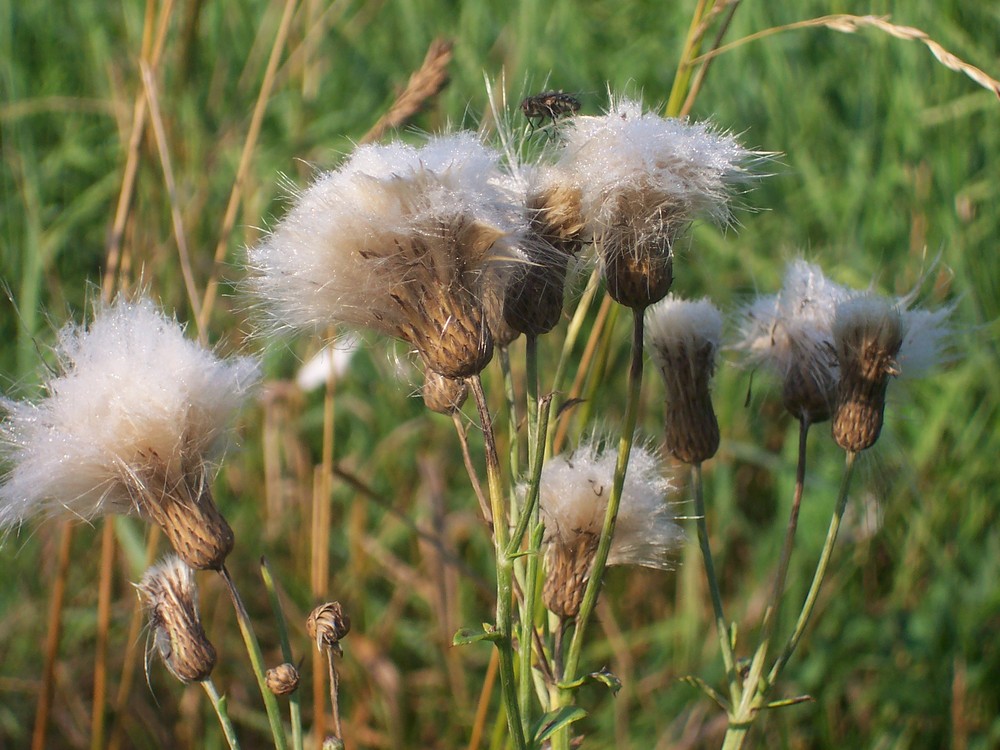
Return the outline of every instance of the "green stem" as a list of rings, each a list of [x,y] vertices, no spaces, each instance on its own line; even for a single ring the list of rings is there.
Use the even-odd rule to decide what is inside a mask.
[[[229,746],[233,750],[240,750],[240,744],[236,735],[235,728],[228,714],[225,698],[220,696],[212,680],[210,678],[201,682],[202,686],[209,698],[215,711]]]
[[[293,654],[288,633],[288,625],[277,592],[273,576],[266,558],[261,557],[261,575],[276,619],[283,658],[286,663],[293,664]],[[292,743],[294,750],[304,750],[299,692],[297,690],[289,695],[289,708],[292,731]]]
[[[766,686],[759,688],[772,638],[779,618],[782,597],[793,547],[803,492],[806,467],[806,452],[809,421],[803,417],[799,423],[799,436],[796,478],[792,507],[772,592],[771,598],[765,610],[761,637],[745,681],[741,704],[738,709],[738,715],[746,715],[750,706],[756,698],[760,690],[767,691]]]
[[[724,615],[721,593],[709,541],[706,518],[704,498],[702,468],[701,463],[692,465],[692,492],[694,500],[697,534],[704,562],[713,608],[719,642],[727,677],[732,705],[736,705],[740,699],[740,691],[730,630]]]
[[[495,643],[499,656],[499,667],[502,695],[507,717],[508,728],[516,750],[527,750],[525,736],[520,717],[514,667],[512,640],[512,626],[513,564],[508,552],[509,521],[504,512],[502,483],[492,421],[479,375],[475,375],[468,379],[475,398],[484,435],[487,473],[492,514],[496,555],[497,577],[496,631],[498,638]]]
[[[847,504],[852,476],[857,453],[847,452],[845,468],[834,513],[831,519],[827,536],[810,587],[794,628],[784,648],[765,679],[752,687],[753,693],[749,699],[745,697],[736,716],[731,718],[723,746],[724,750],[737,750],[742,747],[753,722],[766,701],[768,692],[774,685],[793,654],[806,629],[817,601],[820,589],[825,578]]]
[[[223,565],[219,571],[232,600],[236,614],[238,623],[265,706],[275,745],[276,750],[286,750],[287,744],[276,698],[267,687],[263,656],[248,614],[227,567]]]
[[[611,494],[609,498],[598,546],[576,622],[563,673],[563,682],[571,682],[576,679],[586,628],[596,604],[608,558],[615,527],[636,426],[640,396],[643,367],[643,310],[633,310],[632,358],[629,373],[627,402],[619,443],[618,454]],[[567,701],[569,696],[563,695],[563,700]]]

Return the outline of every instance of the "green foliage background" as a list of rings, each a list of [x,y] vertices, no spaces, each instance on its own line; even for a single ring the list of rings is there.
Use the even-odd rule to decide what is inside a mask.
[[[776,291],[787,260],[803,253],[841,283],[904,294],[926,273],[929,304],[956,304],[954,359],[925,382],[893,385],[886,434],[865,460],[849,523],[813,627],[787,673],[785,695],[811,694],[815,701],[776,712],[755,735],[758,747],[986,748],[1000,746],[1000,573],[999,492],[1000,324],[1000,100],[934,60],[925,47],[869,30],[852,35],[816,27],[777,35],[733,49],[715,60],[692,114],[737,132],[750,147],[778,153],[769,176],[741,198],[738,232],[698,227],[677,263],[676,294],[705,295],[730,309],[753,293]],[[315,169],[333,166],[382,114],[437,35],[456,42],[451,84],[415,122],[423,130],[479,121],[487,106],[483,78],[506,76],[512,99],[548,87],[577,93],[587,114],[600,111],[608,86],[665,102],[691,15],[690,3],[395,0],[310,2],[299,7],[251,165],[225,271],[225,291],[209,332],[225,351],[256,348],[246,302],[235,293],[242,249],[285,210],[279,174],[303,185]],[[408,377],[398,378],[392,346],[371,340],[337,388],[336,459],[383,498],[381,505],[340,481],[334,491],[330,597],[344,601],[355,624],[344,669],[345,708],[357,747],[465,747],[488,655],[487,647],[448,648],[453,628],[490,618],[491,553],[447,421],[426,415]],[[0,0],[0,277],[12,298],[0,300],[0,390],[10,396],[35,394],[55,331],[69,319],[81,320],[99,284],[129,136],[145,10],[141,2],[34,3]],[[626,682],[615,700],[595,688],[584,694],[590,747],[711,747],[722,729],[713,705],[678,678],[694,673],[716,683],[722,676],[697,554],[687,553],[675,574],[613,570],[588,658],[594,669],[606,664]],[[282,4],[177,2],[157,80],[195,277],[203,288]],[[763,379],[756,380],[747,406],[748,373],[723,367],[715,390],[724,448],[708,469],[710,521],[731,615],[752,628],[780,545],[794,473],[795,431]],[[53,524],[38,524],[7,537],[0,555],[0,747],[25,747],[30,737],[57,541]],[[232,567],[245,583],[266,645],[276,643],[263,592],[254,593],[257,557],[266,553],[286,588],[293,621],[309,610],[308,508],[294,502],[263,524],[260,407],[254,407],[220,477],[218,495],[238,537]],[[962,58],[1000,75],[1000,5],[972,0],[825,3],[742,3],[726,39],[833,12],[890,14],[895,23],[919,27]],[[76,539],[50,746],[88,747],[99,531],[83,527]],[[146,137],[125,241],[151,292],[183,320],[190,316],[171,229],[169,203],[154,142]],[[129,747],[222,746],[207,710],[151,663],[148,690],[139,679],[122,718]],[[806,499],[790,581],[790,601],[801,600],[829,518],[842,458],[823,428],[814,431]],[[267,732],[221,591],[207,581],[202,607],[222,656],[218,684],[229,693],[241,732]],[[122,519],[115,525],[123,552],[113,607],[111,688],[114,692],[134,596],[126,582],[141,576],[145,528]],[[625,328],[605,359],[591,415],[613,429],[621,411],[628,337]],[[323,399],[308,393],[285,429],[310,465],[319,461]],[[268,379],[288,378],[316,344],[302,339],[267,351]],[[465,567],[442,566],[412,524],[439,531]],[[660,390],[650,369],[643,429],[656,440]],[[446,606],[437,589],[450,580]]]

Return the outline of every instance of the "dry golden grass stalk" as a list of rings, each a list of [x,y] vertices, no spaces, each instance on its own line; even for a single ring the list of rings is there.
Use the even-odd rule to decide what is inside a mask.
[[[747,36],[711,51],[694,59],[691,64],[706,62],[723,53],[749,42],[768,37],[781,32],[808,28],[823,27],[843,33],[853,33],[864,28],[875,28],[896,38],[908,41],[916,41],[926,46],[938,61],[947,68],[965,75],[981,86],[993,92],[1000,98],[1000,81],[989,76],[986,72],[954,55],[920,29],[891,23],[886,16],[860,16],[848,14],[834,14],[767,29]]]
[[[435,96],[448,82],[447,68],[452,58],[452,42],[444,38],[437,38],[431,42],[420,68],[411,75],[404,90],[399,94],[389,109],[362,138],[360,143],[377,142],[387,131],[399,127],[417,113],[431,97]]]

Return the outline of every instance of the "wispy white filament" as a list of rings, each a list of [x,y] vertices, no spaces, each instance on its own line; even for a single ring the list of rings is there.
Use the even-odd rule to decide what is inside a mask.
[[[142,476],[151,463],[178,477],[200,468],[223,433],[231,417],[258,378],[257,361],[243,356],[225,360],[185,337],[181,325],[159,312],[146,298],[134,303],[122,300],[98,309],[89,327],[70,325],[60,333],[57,352],[62,372],[46,384],[47,395],[36,402],[3,399],[0,403],[6,414],[0,427],[0,446],[9,467],[0,487],[0,527],[12,527],[35,515],[51,515],[65,512],[86,519],[103,514],[133,510],[125,480]]]

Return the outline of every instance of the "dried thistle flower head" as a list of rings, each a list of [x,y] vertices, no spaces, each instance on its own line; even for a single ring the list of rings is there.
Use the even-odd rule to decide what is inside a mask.
[[[787,265],[781,290],[777,295],[761,296],[740,312],[740,335],[734,348],[743,351],[747,364],[754,367],[761,366],[775,373],[782,381],[784,406],[796,418],[814,424],[829,419],[836,404],[839,370],[832,332],[834,319],[839,306],[857,296],[858,292],[839,285],[827,279],[819,267],[800,259]]]
[[[343,610],[340,602],[329,602],[318,606],[310,614],[307,620],[306,627],[307,633],[310,638],[316,641],[317,649],[321,651],[328,648],[338,653],[342,650],[339,643],[350,631],[350,619]]]
[[[273,694],[281,696],[288,695],[294,692],[298,689],[300,678],[298,670],[293,664],[286,662],[267,670],[265,677],[267,687]]]
[[[572,453],[557,456],[544,463],[539,489],[539,503],[545,527],[544,545],[546,569],[543,599],[549,609],[564,618],[573,618],[578,613],[597,547],[613,482],[618,450],[591,441],[583,444]],[[662,464],[650,450],[638,445],[632,449],[608,561],[608,565],[635,565],[663,569],[671,567],[670,559],[684,538],[683,530],[676,524],[667,496],[675,488],[663,474]]]
[[[834,337],[840,368],[840,378],[837,409],[833,421],[834,440],[847,451],[856,452],[869,448],[879,438],[884,418],[885,397],[890,377],[900,374],[897,359],[904,340],[903,323],[898,308],[887,300],[871,296],[863,296],[839,307],[834,324]]]
[[[515,248],[526,227],[520,207],[502,184],[498,168],[499,154],[483,145],[476,135],[464,132],[430,139],[421,149],[400,143],[360,146],[339,170],[325,174],[299,196],[295,205],[264,242],[249,252],[253,289],[263,302],[276,328],[313,328],[337,321],[368,328],[399,338],[413,345],[430,368],[446,377],[459,378],[478,373],[491,359],[493,343],[483,307],[484,285],[498,280],[492,270],[516,256]]]
[[[512,328],[529,335],[537,336],[548,332],[556,326],[562,314],[565,282],[569,263],[582,249],[584,224],[581,209],[581,193],[564,171],[548,167],[530,169],[525,201],[530,226],[529,241],[522,246],[526,259],[513,267],[511,279],[507,282],[503,311],[505,320]]]
[[[148,612],[153,643],[168,669],[175,677],[185,683],[206,680],[211,673],[216,661],[216,652],[206,635],[200,620],[194,572],[177,556],[170,555],[159,564],[148,570],[137,587]]]
[[[646,315],[646,340],[648,349],[664,380],[666,391],[665,442],[668,451],[680,461],[690,464],[700,463],[715,455],[720,441],[719,427],[712,403],[709,387],[714,371],[722,330],[722,314],[709,300],[688,301],[669,296],[650,308]]]
[[[421,392],[425,405],[431,410],[441,414],[450,415],[461,409],[468,395],[468,385],[466,381],[447,378],[429,369],[425,369],[425,381]]]
[[[224,360],[184,336],[181,325],[159,312],[150,300],[119,301],[98,309],[89,327],[70,326],[61,331],[57,353],[62,371],[47,383],[47,395],[36,403],[3,400],[0,404],[8,413],[0,429],[3,450],[12,466],[0,487],[0,527],[13,527],[36,515],[69,514],[87,520],[103,514],[135,512],[161,525],[177,552],[194,568],[218,568],[233,546],[232,531],[214,506],[209,488],[209,458],[230,419],[258,378],[256,361],[248,357]]]
[[[581,190],[582,211],[601,258],[609,294],[619,303],[640,310],[666,296],[673,281],[672,260],[674,243],[695,217],[702,216],[723,223],[729,220],[728,201],[731,185],[746,174],[745,166],[751,154],[730,135],[716,131],[704,123],[690,123],[644,111],[640,103],[626,98],[613,98],[607,114],[599,117],[576,116],[564,124],[566,142],[560,165],[573,174]]]

